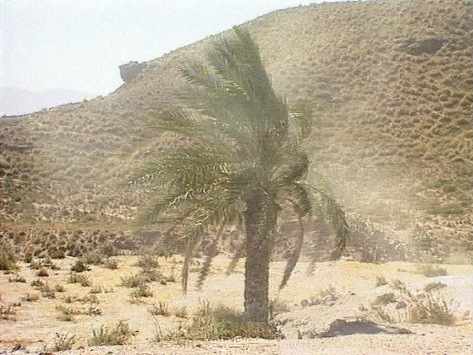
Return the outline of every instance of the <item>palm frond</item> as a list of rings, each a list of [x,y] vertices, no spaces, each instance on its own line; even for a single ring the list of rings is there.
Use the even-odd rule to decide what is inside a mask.
[[[310,187],[314,193],[318,195],[319,199],[319,208],[318,210],[321,217],[335,229],[335,247],[331,255],[331,259],[334,260],[339,259],[342,255],[346,247],[346,245],[350,235],[350,230],[345,213],[341,206],[331,197],[323,191],[309,185],[305,185]]]
[[[184,294],[186,294],[188,289],[188,282],[190,265],[192,261],[193,254],[196,246],[200,240],[203,232],[201,228],[197,228],[194,232],[192,236],[187,239],[186,247],[181,275],[181,286]]]
[[[304,224],[301,216],[298,216],[298,220],[299,232],[297,236],[296,241],[294,248],[287,261],[282,280],[279,287],[279,290],[282,290],[287,284],[298,261],[300,257],[304,240]]]
[[[211,266],[213,259],[217,254],[217,247],[222,235],[224,230],[225,224],[226,223],[222,222],[217,233],[210,246],[204,262],[201,269],[196,285],[196,289],[201,290],[204,283],[210,271]]]

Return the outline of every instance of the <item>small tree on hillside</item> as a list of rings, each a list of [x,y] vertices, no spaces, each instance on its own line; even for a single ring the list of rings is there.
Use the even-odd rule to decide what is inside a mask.
[[[343,211],[326,193],[306,182],[310,163],[304,145],[311,133],[311,113],[303,107],[290,112],[287,102],[275,93],[260,57],[259,49],[246,30],[235,26],[233,34],[216,40],[208,53],[208,65],[189,61],[179,68],[188,85],[177,94],[179,106],[171,111],[154,116],[156,126],[163,130],[187,137],[187,143],[170,147],[148,162],[143,174],[152,183],[155,199],[143,212],[141,224],[178,224],[187,240],[186,260],[183,270],[183,286],[187,289],[188,261],[196,244],[209,226],[217,226],[219,238],[224,225],[242,221],[246,235],[246,249],[244,306],[248,321],[268,322],[268,305],[269,269],[273,236],[281,211],[290,208],[301,221],[295,249],[289,257],[281,288],[286,284],[299,258],[304,236],[302,218],[314,213],[322,216],[335,227],[337,243],[333,258],[339,257],[345,245],[348,229]],[[210,261],[204,264],[204,276],[210,265]]]

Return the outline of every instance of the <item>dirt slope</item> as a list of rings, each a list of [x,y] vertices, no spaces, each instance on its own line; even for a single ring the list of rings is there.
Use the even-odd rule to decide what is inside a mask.
[[[314,136],[314,158],[316,169],[331,181],[333,190],[350,212],[362,215],[395,231],[399,238],[429,240],[433,235],[459,244],[448,244],[450,254],[460,254],[472,246],[473,106],[473,7],[463,0],[402,0],[326,4],[296,7],[262,16],[247,24],[260,46],[264,60],[278,90],[292,102],[308,100],[313,106],[319,129]],[[64,228],[98,224],[103,228],[125,228],[146,196],[128,185],[126,181],[145,156],[159,149],[160,145],[173,144],[173,140],[145,126],[143,118],[149,110],[159,110],[172,103],[172,93],[182,82],[176,75],[175,65],[184,58],[199,57],[211,38],[170,53],[149,63],[141,74],[109,96],[33,114],[26,117],[0,121],[0,219],[4,230],[41,222],[47,227],[59,225]]]

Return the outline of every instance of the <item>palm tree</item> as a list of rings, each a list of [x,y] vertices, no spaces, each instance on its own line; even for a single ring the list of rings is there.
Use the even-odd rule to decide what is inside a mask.
[[[282,211],[289,208],[297,215],[300,221],[301,231],[298,235],[295,249],[289,258],[281,287],[286,284],[299,258],[304,235],[302,219],[314,213],[322,215],[335,226],[337,245],[333,258],[339,257],[344,247],[348,232],[348,228],[343,211],[325,192],[306,183],[310,162],[304,147],[311,133],[310,111],[302,105],[290,112],[288,103],[274,92],[270,79],[264,68],[258,48],[248,31],[236,26],[230,36],[223,36],[214,42],[208,53],[208,65],[196,62],[187,62],[179,68],[188,85],[177,94],[178,108],[154,116],[154,127],[188,138],[182,144],[170,147],[148,162],[142,174],[151,184],[155,198],[142,215],[141,224],[167,224],[179,229],[186,239],[186,261],[183,268],[183,288],[187,289],[188,261],[199,239],[209,227],[217,228],[217,236],[210,248],[214,250],[224,226],[242,221],[246,237],[244,308],[249,321],[268,322],[268,308],[269,269],[275,229]],[[209,270],[211,257],[204,264],[203,276]]]

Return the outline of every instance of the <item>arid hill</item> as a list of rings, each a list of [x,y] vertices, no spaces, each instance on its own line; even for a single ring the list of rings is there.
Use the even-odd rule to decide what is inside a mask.
[[[251,21],[247,25],[257,41],[276,88],[293,104],[302,99],[311,103],[318,128],[313,138],[315,175],[322,175],[350,214],[366,219],[385,229],[389,235],[427,249],[434,245],[446,256],[460,256],[473,246],[473,5],[464,0],[400,0],[325,4],[305,6],[274,12]],[[176,65],[185,58],[202,58],[203,51],[212,37],[180,49],[144,64],[142,70],[110,96],[59,107],[20,118],[0,120],[0,221],[3,231],[40,226],[63,229],[92,228],[115,230],[127,229],[139,205],[146,201],[147,194],[127,182],[141,164],[143,159],[167,144],[175,144],[175,138],[146,126],[145,118],[150,111],[158,111],[172,104],[173,91],[183,83],[177,74]]]

